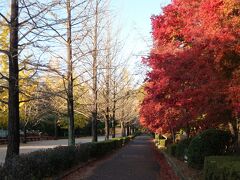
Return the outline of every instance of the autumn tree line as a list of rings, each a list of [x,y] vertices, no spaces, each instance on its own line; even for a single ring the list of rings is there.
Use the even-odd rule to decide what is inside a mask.
[[[45,1],[36,0],[10,1],[0,1],[0,116],[0,128],[8,128],[8,143],[6,159],[19,154],[20,134],[20,129],[26,133],[27,129],[34,129],[44,122],[46,126],[55,126],[56,135],[59,126],[68,130],[69,145],[75,145],[75,129],[83,127],[91,122],[92,141],[97,142],[98,124],[102,121],[105,125],[105,139],[109,139],[110,134],[115,137],[115,129],[117,124],[121,125],[123,136],[130,131],[130,127],[137,122],[138,91],[133,88],[133,78],[128,69],[128,59],[120,55],[123,45],[119,37],[120,30],[113,25],[114,15],[107,0],[85,0],[81,1],[63,0]]]
[[[145,91],[146,95],[141,107],[141,123],[152,131],[160,134],[171,133],[174,140],[176,132],[185,131],[188,136],[193,136],[208,128],[216,128],[230,131],[234,138],[236,145],[238,141],[239,126],[240,100],[240,34],[240,2],[233,0],[173,0],[170,5],[165,7],[161,15],[152,16],[152,37],[154,42],[149,56],[143,59],[144,63],[151,68],[147,76],[145,84]]]

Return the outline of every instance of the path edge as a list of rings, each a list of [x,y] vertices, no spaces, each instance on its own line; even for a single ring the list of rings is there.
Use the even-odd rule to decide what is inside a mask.
[[[167,153],[162,150],[160,150],[160,153],[162,153],[170,166],[171,166],[176,175],[182,180],[187,180],[187,178],[185,178],[183,174],[176,164],[171,160],[167,154]]]

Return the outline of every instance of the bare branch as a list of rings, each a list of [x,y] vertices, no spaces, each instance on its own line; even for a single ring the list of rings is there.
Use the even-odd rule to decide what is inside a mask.
[[[4,79],[8,81],[10,79],[8,77],[4,75],[0,72],[0,79]]]
[[[7,18],[8,17],[6,17],[1,13],[0,12],[0,16],[6,21],[9,26],[10,22]]]

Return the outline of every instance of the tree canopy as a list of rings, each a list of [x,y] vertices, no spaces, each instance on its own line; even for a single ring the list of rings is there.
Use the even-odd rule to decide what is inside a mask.
[[[145,87],[146,95],[141,107],[141,123],[150,129],[155,132],[167,132],[176,131],[180,129],[187,129],[193,132],[198,132],[210,127],[218,127],[223,124],[231,122],[239,114],[239,65],[240,55],[239,28],[240,22],[239,13],[240,3],[234,0],[205,0],[189,1],[173,0],[172,3],[163,9],[163,14],[152,17],[152,35],[154,43],[149,56],[142,61],[149,66],[152,70],[148,73]]]

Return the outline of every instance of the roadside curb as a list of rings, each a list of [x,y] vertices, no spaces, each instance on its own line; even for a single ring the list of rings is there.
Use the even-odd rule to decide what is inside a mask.
[[[176,164],[170,159],[166,152],[165,152],[161,150],[160,151],[164,156],[168,163],[172,168],[176,175],[182,180],[187,180],[187,178],[185,178],[183,174]]]

